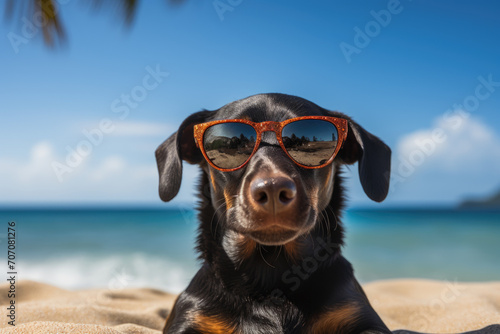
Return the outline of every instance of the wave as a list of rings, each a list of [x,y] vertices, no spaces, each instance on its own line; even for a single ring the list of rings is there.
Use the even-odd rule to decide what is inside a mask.
[[[41,261],[33,259],[25,260],[18,264],[18,274],[20,279],[33,280],[50,284],[59,287],[69,289],[106,288],[114,290],[132,287],[142,287],[155,288],[174,293],[178,293],[184,290],[195,273],[197,268],[195,260],[180,262],[166,258],[143,253],[133,253],[129,254],[116,254],[100,257],[90,256],[83,254],[51,257]]]

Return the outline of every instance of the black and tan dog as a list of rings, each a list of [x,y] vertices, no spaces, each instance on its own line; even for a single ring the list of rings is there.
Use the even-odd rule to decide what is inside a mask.
[[[365,294],[353,274],[352,266],[341,254],[344,233],[340,217],[344,202],[341,172],[343,165],[358,162],[360,181],[367,196],[377,202],[383,201],[388,193],[391,151],[383,142],[343,114],[327,110],[301,98],[280,94],[261,94],[234,102],[214,111],[201,111],[190,116],[182,123],[178,131],[165,141],[156,151],[160,180],[159,192],[162,200],[168,201],[175,197],[181,186],[182,160],[201,166],[198,245],[202,266],[187,288],[178,298],[165,326],[164,333],[239,333],[243,334],[300,333],[391,333],[371,306]],[[338,135],[332,143],[339,146],[336,152],[331,152],[331,159],[318,160],[305,167],[300,165],[309,162],[297,154],[295,162],[291,157],[292,149],[287,152],[284,145],[285,140],[277,130],[279,122],[311,116],[328,119],[336,124]],[[222,139],[214,132],[212,141],[206,145],[200,136],[205,129],[195,129],[195,125],[214,121],[236,119],[250,123],[261,133],[259,140],[241,135],[240,148],[233,148],[233,143]],[[240,154],[250,157],[246,160],[214,163],[215,159],[225,154],[230,160]],[[307,149],[300,142],[299,153],[312,156],[316,151]],[[208,149],[213,149],[215,155],[207,156]],[[227,151],[221,150],[221,145],[226,145]]]

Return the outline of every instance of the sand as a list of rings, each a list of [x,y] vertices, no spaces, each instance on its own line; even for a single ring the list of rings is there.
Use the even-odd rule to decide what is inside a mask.
[[[0,333],[61,333],[157,334],[161,333],[166,317],[175,299],[175,295],[152,289],[127,288],[118,290],[102,289],[71,291],[32,281],[19,281],[16,286],[16,327],[9,326],[8,309],[10,300],[8,296],[9,284],[0,284],[0,300],[2,319],[0,325]],[[382,318],[391,329],[406,329],[425,332],[442,333],[454,333],[477,329],[496,323],[500,323],[500,282],[464,283],[411,279],[407,280],[389,280],[374,282],[363,286],[374,307]]]

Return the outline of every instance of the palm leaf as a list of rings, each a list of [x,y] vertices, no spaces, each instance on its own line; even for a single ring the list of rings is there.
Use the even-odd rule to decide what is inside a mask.
[[[53,0],[7,0],[5,8],[6,19],[11,20],[16,16],[21,18],[25,15],[28,19],[36,17],[43,23],[41,27],[45,44],[50,47],[54,46],[57,43],[63,43],[65,40],[65,29],[62,24],[61,19],[61,9],[57,1]],[[119,14],[127,25],[131,25],[137,12],[138,0],[87,0],[97,9],[101,9],[105,6],[110,7]],[[176,5],[186,0],[166,0],[170,3]]]

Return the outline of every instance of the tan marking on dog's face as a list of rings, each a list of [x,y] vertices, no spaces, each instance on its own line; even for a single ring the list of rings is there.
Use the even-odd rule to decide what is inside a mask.
[[[224,189],[224,195],[226,206],[226,210],[227,210],[231,209],[234,205],[234,199],[233,195],[230,194],[227,189]]]
[[[343,333],[347,333],[347,329],[349,328],[349,324],[357,323],[356,322],[359,315],[359,306],[355,304],[349,304],[336,308],[327,310],[314,319],[309,331],[306,333],[316,334]]]
[[[223,317],[219,316],[208,316],[201,314],[197,314],[194,318],[194,324],[196,330],[203,334],[237,334],[236,330],[235,325],[231,323],[228,319],[224,319]]]
[[[211,182],[214,192],[218,191],[217,190],[217,188],[215,178],[213,173],[211,169],[209,169],[209,174]]]

